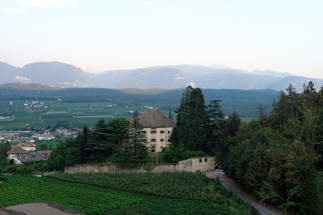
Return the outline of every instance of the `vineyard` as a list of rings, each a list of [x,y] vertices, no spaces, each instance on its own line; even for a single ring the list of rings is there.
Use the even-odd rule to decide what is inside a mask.
[[[230,214],[255,214],[255,210],[246,203],[227,193],[218,184],[218,182],[205,179],[205,176],[197,174],[164,174],[156,174],[150,180],[148,179],[152,174],[85,174],[55,174],[54,176],[39,178],[31,176],[6,176],[4,180],[0,182],[0,208],[12,205],[35,201],[51,201],[72,209],[89,215],[102,214],[221,214],[225,215]],[[162,184],[160,188],[156,189],[151,189],[158,183]],[[112,181],[104,184],[104,181]],[[193,187],[193,181],[197,184]],[[210,195],[205,192],[209,190]],[[170,185],[166,190],[167,184]],[[210,199],[213,194],[214,198]],[[193,179],[189,179],[191,175]],[[185,181],[178,182],[185,179]]]
[[[117,174],[95,173],[77,173],[73,174],[65,173],[57,173],[54,175],[49,175],[48,177],[71,182],[80,183],[102,187],[116,189],[136,193],[154,196],[183,199],[205,201],[205,202],[210,201],[221,204],[226,202],[222,195],[229,195],[226,189],[221,186],[220,183],[209,179],[202,173],[198,174],[186,172],[180,172],[170,173],[164,172],[166,173],[148,173],[144,174],[140,173],[135,174],[121,173]]]

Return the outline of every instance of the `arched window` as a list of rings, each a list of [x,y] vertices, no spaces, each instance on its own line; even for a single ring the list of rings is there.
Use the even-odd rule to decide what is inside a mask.
[[[156,148],[155,150],[155,146],[152,146],[150,150],[152,151],[150,152],[155,152]]]

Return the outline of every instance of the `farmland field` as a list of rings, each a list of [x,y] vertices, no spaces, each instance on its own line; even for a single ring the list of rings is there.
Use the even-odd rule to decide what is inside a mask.
[[[95,125],[100,118],[103,118],[107,121],[120,117],[131,118],[133,110],[144,111],[148,109],[143,106],[110,106],[113,104],[103,102],[81,103],[64,103],[57,101],[50,101],[38,100],[48,107],[42,107],[38,108],[32,107],[24,107],[24,100],[17,100],[9,108],[2,110],[9,113],[7,115],[15,115],[15,121],[0,121],[0,130],[10,130],[28,128],[32,126],[36,128],[44,128],[49,126],[54,127],[56,122],[61,121],[65,121],[69,123],[72,128],[81,128],[85,125],[90,127]]]
[[[205,176],[199,175],[195,176],[191,173],[182,175],[178,174],[173,174],[156,174],[150,181],[146,176],[153,176],[150,174],[132,174],[126,175],[120,174],[102,175],[108,177],[125,178],[124,180],[115,185],[111,188],[97,184],[92,185],[88,182],[86,184],[75,182],[63,181],[64,177],[68,180],[68,175],[60,174],[57,178],[55,175],[50,177],[37,178],[33,176],[19,176],[15,175],[3,177],[7,180],[0,183],[0,207],[42,200],[51,201],[80,212],[87,214],[190,214],[252,214],[253,209],[246,203],[241,201],[231,194],[226,192],[223,187],[219,187],[216,181],[205,179]],[[134,178],[138,186],[144,189],[145,185],[150,184],[151,188],[154,184],[153,179],[160,178],[156,183],[170,184],[170,188],[167,192],[171,195],[165,197],[165,192],[158,194],[154,191],[150,192],[149,190],[144,194],[130,188],[127,192],[127,187],[134,187],[135,184],[131,182]],[[196,183],[193,193],[200,189],[203,191],[197,193],[190,199],[184,198],[177,194],[184,192],[190,193],[189,188],[185,191],[181,190],[183,182],[178,182],[184,178],[189,180],[183,184],[193,186],[192,182]],[[202,194],[206,188],[209,190],[208,198]],[[95,175],[87,174],[83,179],[89,179],[89,176],[96,177]],[[213,195],[217,198],[212,199],[207,199]],[[75,177],[83,178],[82,174]],[[98,182],[103,179],[101,178],[96,181]],[[193,175],[193,179],[188,179]],[[179,187],[177,190],[176,183]]]
[[[137,110],[144,113],[149,107],[156,107],[168,116],[169,107],[171,107],[174,120],[176,115],[175,111],[179,105],[183,90],[148,90],[138,89],[120,90],[87,88],[89,89],[76,88],[56,90],[26,90],[4,89],[0,88],[0,116],[9,116],[16,119],[13,121],[7,121],[0,120],[0,130],[13,130],[17,129],[21,130],[30,128],[32,126],[36,128],[54,127],[56,122],[61,121],[65,121],[69,123],[72,128],[81,128],[85,125],[91,127],[95,125],[100,116],[104,116],[111,115],[115,118],[123,117],[129,119],[132,115],[132,111]],[[278,102],[278,92],[270,90],[252,90],[248,91],[238,90],[217,90],[203,89],[205,104],[208,105],[211,100],[221,100],[221,106],[225,115],[230,115],[236,110],[242,119],[256,118],[258,115],[257,111],[260,103],[264,109],[267,115],[272,108],[273,99]],[[83,116],[99,117],[97,118],[74,118]],[[45,114],[49,112],[56,114]]]

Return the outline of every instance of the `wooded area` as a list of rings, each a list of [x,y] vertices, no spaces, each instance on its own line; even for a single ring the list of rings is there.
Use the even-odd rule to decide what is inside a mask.
[[[322,174],[318,178],[318,171],[322,171],[323,167],[323,86],[317,93],[312,82],[304,87],[304,92],[300,94],[296,93],[292,85],[287,89],[287,93],[281,91],[279,97],[279,102],[273,104],[272,112],[266,117],[261,106],[259,108],[259,118],[248,123],[241,123],[239,129],[228,135],[221,131],[216,137],[217,141],[216,148],[217,159],[222,165],[228,175],[232,177],[242,186],[248,191],[253,193],[264,201],[274,204],[284,211],[292,211],[298,214],[322,214],[322,202],[320,199],[322,195]],[[224,129],[230,131],[230,126]]]
[[[176,111],[176,125],[171,136],[172,145],[165,147],[159,155],[159,162],[166,163],[175,163],[186,158],[207,155],[215,155],[217,163],[224,169],[227,175],[233,177],[239,185],[262,200],[272,204],[284,211],[290,211],[296,214],[321,214],[323,186],[322,180],[323,160],[323,87],[318,91],[314,88],[314,84],[310,82],[304,89],[304,93],[297,93],[291,84],[285,94],[282,90],[279,94],[279,101],[273,103],[272,111],[267,116],[261,104],[258,109],[258,118],[250,122],[242,122],[237,112],[233,112],[228,118],[224,118],[220,100],[212,100],[206,107],[203,92],[198,88],[187,87],[183,92],[179,107]],[[81,163],[113,163],[121,166],[136,167],[148,162],[155,162],[154,157],[149,158],[144,144],[145,139],[141,131],[141,126],[134,120],[132,124],[124,118],[118,118],[107,123],[102,119],[97,122],[94,130],[89,130],[86,125],[75,139],[70,138],[60,143],[51,155],[46,163],[41,163],[42,167],[37,168],[62,169],[66,166]]]

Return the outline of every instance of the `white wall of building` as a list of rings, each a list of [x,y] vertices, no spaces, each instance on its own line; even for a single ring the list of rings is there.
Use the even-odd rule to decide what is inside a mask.
[[[35,151],[36,149],[36,147],[34,146],[29,146],[25,147],[25,146],[21,148],[25,149],[27,151]]]
[[[164,128],[143,128],[143,130],[145,133],[147,137],[148,147],[149,147],[149,151],[153,152],[152,148],[155,147],[155,151],[154,152],[161,152],[163,148],[169,146],[167,145],[172,144],[169,142],[169,138],[172,132],[173,127],[168,127]]]

